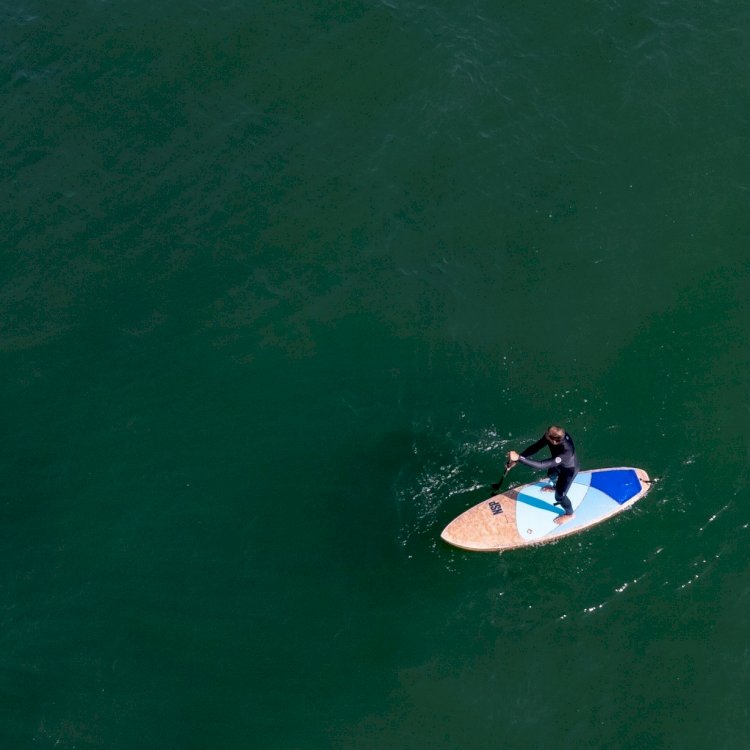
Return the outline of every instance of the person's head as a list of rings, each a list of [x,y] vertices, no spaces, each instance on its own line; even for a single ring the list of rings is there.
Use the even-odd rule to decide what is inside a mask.
[[[565,436],[565,431],[562,427],[555,425],[551,425],[547,430],[545,434],[547,441],[551,443],[556,445],[561,443]]]

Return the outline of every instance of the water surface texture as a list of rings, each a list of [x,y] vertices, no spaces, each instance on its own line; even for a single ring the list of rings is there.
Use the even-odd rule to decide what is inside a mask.
[[[0,0],[1,112],[0,459],[0,744],[5,748],[356,750],[454,748],[742,748],[750,744],[750,594],[748,485],[750,353],[750,8],[746,2],[628,2],[350,1]],[[636,508],[579,536],[503,555],[466,553],[441,543],[439,533],[454,516],[486,497],[509,449],[522,449],[554,421],[571,431],[584,467],[640,466],[660,481]],[[517,466],[510,483],[527,483],[537,475]]]

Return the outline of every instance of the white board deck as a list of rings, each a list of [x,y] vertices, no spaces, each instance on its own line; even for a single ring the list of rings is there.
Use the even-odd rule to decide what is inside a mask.
[[[567,494],[573,506],[575,516],[561,525],[556,524],[555,519],[564,514],[563,510],[554,504],[554,493],[547,479],[512,489],[483,501],[463,513],[446,526],[441,535],[443,540],[454,546],[473,551],[499,551],[548,542],[583,530],[629,508],[649,491],[652,482],[645,470],[629,467],[617,467],[583,471],[579,472]]]

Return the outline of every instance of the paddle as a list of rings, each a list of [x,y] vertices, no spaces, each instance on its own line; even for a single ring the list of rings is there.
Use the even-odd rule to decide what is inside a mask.
[[[509,471],[516,463],[508,460],[505,465],[504,473],[498,483],[492,483],[491,487],[494,492],[498,493]]]

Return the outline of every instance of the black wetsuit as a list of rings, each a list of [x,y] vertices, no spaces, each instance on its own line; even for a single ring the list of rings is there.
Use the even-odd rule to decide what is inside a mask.
[[[567,515],[573,515],[572,503],[566,494],[579,470],[574,444],[570,435],[566,432],[563,440],[560,444],[555,444],[547,440],[546,435],[523,451],[519,456],[519,462],[536,469],[548,469],[548,477],[555,483],[555,500],[557,504],[561,505]],[[544,461],[537,461],[527,458],[547,446],[550,450],[552,457]]]

